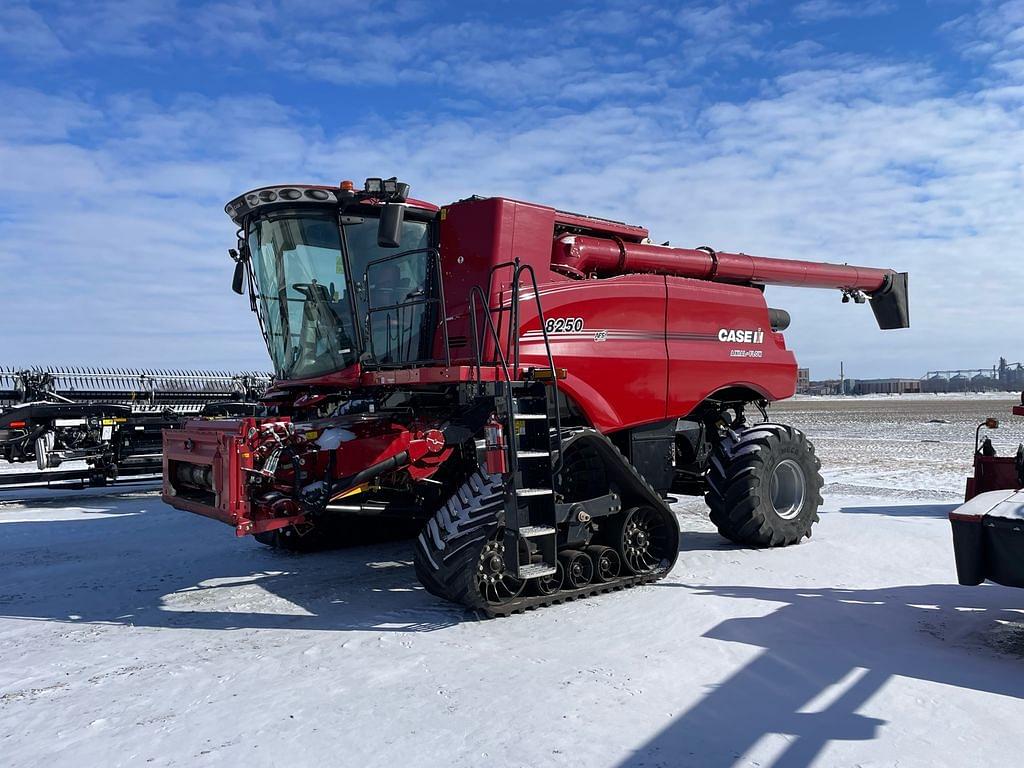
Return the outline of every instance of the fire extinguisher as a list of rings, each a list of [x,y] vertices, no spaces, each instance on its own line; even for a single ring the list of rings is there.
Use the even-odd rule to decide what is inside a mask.
[[[508,458],[504,430],[502,425],[493,414],[485,426],[485,464],[488,474],[508,474]]]

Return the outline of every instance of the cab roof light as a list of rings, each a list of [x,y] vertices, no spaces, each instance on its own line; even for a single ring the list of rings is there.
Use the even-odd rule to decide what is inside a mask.
[[[395,177],[384,179],[377,177],[371,177],[366,179],[364,187],[364,193],[385,202],[403,202],[407,200],[411,187],[406,183],[401,182]]]
[[[340,189],[346,191],[354,191],[354,182],[350,180],[342,180],[339,185]]]

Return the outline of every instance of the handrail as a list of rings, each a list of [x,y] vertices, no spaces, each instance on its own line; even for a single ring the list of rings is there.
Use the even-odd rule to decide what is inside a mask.
[[[531,283],[539,322],[543,337],[546,355],[551,373],[551,381],[554,393],[555,414],[557,438],[556,448],[558,456],[553,464],[552,471],[557,474],[560,470],[562,461],[561,440],[562,431],[560,411],[558,378],[554,363],[535,271],[530,264],[519,264],[517,259],[513,285],[513,296],[514,324],[510,330],[515,338],[515,361],[513,367],[518,373],[520,340],[519,331],[519,285],[521,277],[524,272],[528,273]]]
[[[490,295],[496,270],[508,267],[513,267],[511,286],[512,292],[509,306],[510,322],[508,341],[508,355],[511,359],[511,370],[519,377],[521,339],[519,334],[520,308],[520,285],[524,272],[528,275],[532,289],[554,391],[556,431],[560,438],[562,431],[558,382],[535,271],[531,265],[521,263],[517,259],[494,265],[488,274],[488,292],[485,297],[480,286],[473,286],[470,293],[469,312],[475,364],[478,386],[481,386],[482,350],[483,345],[477,319],[477,297],[486,306],[485,318],[505,374],[506,381],[511,381],[510,368],[503,351],[501,341],[491,316],[494,311],[490,306]],[[558,454],[553,467],[554,473],[561,469],[562,456],[560,442],[556,449]],[[509,450],[515,462],[515,437],[513,428],[509,440]],[[514,411],[510,390],[508,409],[510,414]],[[503,303],[497,311],[504,314],[505,309]]]
[[[472,286],[470,293],[470,320],[478,385],[482,384],[481,370],[482,366],[482,347],[477,320],[477,298],[479,294],[481,302],[487,302],[479,286]],[[489,309],[483,314],[489,330],[494,339],[496,352],[504,373],[507,382],[512,380],[510,370],[501,347],[500,338],[491,318],[491,313]]]

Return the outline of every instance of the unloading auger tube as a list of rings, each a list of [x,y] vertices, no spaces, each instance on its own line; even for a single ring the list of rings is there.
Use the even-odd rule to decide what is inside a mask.
[[[845,301],[852,299],[859,303],[869,299],[880,329],[909,328],[908,273],[887,269],[755,256],[714,250],[708,247],[690,249],[579,235],[564,235],[554,242],[552,265],[577,276],[603,276],[628,273],[656,273],[718,282],[751,285],[773,285],[841,290]]]

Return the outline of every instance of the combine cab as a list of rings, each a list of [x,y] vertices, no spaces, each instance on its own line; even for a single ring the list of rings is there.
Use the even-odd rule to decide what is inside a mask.
[[[408,186],[393,179],[368,179],[364,187],[281,186],[256,189],[230,202],[225,210],[239,229],[234,289],[250,296],[275,367],[275,381],[264,396],[267,416],[191,423],[164,433],[164,500],[177,508],[216,518],[270,546],[303,551],[357,539],[367,519],[384,528],[416,525],[415,566],[429,592],[492,616],[659,579],[671,569],[679,549],[679,526],[665,499],[670,490],[705,496],[718,529],[731,540],[766,547],[794,544],[810,534],[821,501],[819,463],[809,442],[798,429],[766,420],[768,404],[794,394],[797,365],[782,336],[790,316],[764,302],[766,284],[829,288],[858,303],[870,302],[880,328],[907,327],[907,275],[889,270],[753,257],[741,254],[654,245],[641,227],[502,198],[470,198],[441,208],[408,198]]]
[[[1024,443],[1020,444],[1014,456],[997,456],[989,438],[981,439],[981,430],[999,428],[998,420],[989,418],[977,427],[973,476],[967,479],[966,503],[949,514],[952,527],[956,567],[960,584],[974,586],[988,580],[1007,586],[1024,587],[1024,491],[1019,490],[1024,486]],[[1024,416],[1024,392],[1020,404],[1013,408],[1013,415]]]

